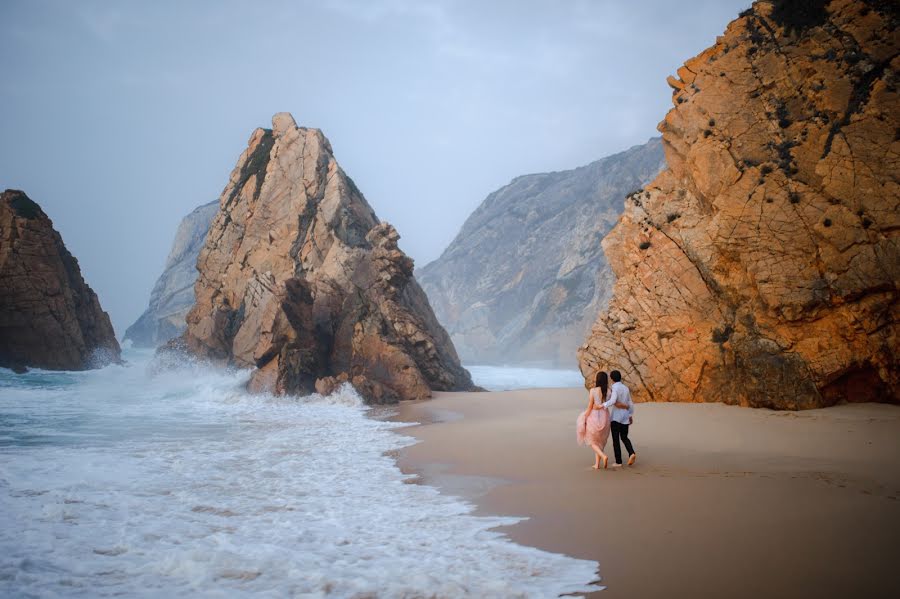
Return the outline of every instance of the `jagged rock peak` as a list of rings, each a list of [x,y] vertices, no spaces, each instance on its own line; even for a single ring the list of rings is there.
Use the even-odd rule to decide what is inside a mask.
[[[196,303],[188,315],[186,333],[169,347],[182,347],[205,358],[242,367],[254,368],[250,389],[280,393],[328,392],[342,382],[351,382],[368,401],[379,402],[428,397],[432,390],[472,389],[470,375],[461,366],[450,339],[434,317],[425,295],[413,277],[413,263],[397,246],[398,235],[391,225],[381,223],[359,190],[334,159],[330,144],[320,130],[298,127],[289,113],[276,114],[272,129],[254,131],[227,184],[197,262]]]
[[[653,138],[646,143],[571,170],[518,176],[505,186],[490,194],[466,221],[456,237],[438,259],[418,271],[417,276],[464,361],[471,363],[524,364],[571,367],[576,359],[575,352],[611,294],[613,277],[598,242],[612,227],[621,212],[626,194],[649,183],[665,165],[660,138]]]
[[[729,25],[715,45],[685,63],[669,81],[673,89],[673,108],[660,125],[669,167],[650,186],[628,198],[623,216],[602,244],[617,279],[608,311],[601,313],[579,356],[582,373],[589,380],[596,369],[620,369],[641,399],[663,401],[712,401],[791,409],[827,406],[843,400],[900,402],[900,370],[898,366],[898,281],[900,277],[900,129],[898,3],[835,0],[807,2],[759,1]]]
[[[83,279],[77,261],[66,249],[61,237],[44,211],[22,191],[9,189],[0,194],[0,366],[21,370],[31,367],[59,370],[81,370],[100,367],[120,360],[120,350],[108,315],[102,310],[96,295]]]
[[[272,119],[272,125],[273,133],[277,136],[281,136],[298,128],[296,122],[293,117],[289,112],[281,112],[275,114]]]
[[[139,347],[156,347],[183,333],[186,328],[186,315],[194,303],[194,287],[197,277],[196,263],[200,250],[203,246],[210,224],[218,209],[218,201],[214,201],[197,208],[183,218],[178,228],[164,268],[151,293],[148,308],[126,331],[124,338]]]

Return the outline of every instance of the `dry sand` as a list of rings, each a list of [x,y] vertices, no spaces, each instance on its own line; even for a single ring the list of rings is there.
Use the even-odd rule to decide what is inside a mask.
[[[424,441],[400,453],[400,467],[447,491],[473,500],[484,514],[526,516],[530,519],[505,530],[514,541],[598,562],[606,590],[595,594],[604,599],[666,597],[900,597],[900,407],[875,404],[849,405],[804,412],[778,412],[708,404],[638,404],[631,434],[639,458],[635,467],[594,472],[591,450],[575,445],[574,421],[587,402],[587,393],[579,388],[485,393],[440,393],[428,401],[403,403],[396,419],[424,424],[401,430]]]

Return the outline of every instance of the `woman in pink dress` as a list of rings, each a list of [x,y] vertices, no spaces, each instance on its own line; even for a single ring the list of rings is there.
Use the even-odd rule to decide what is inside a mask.
[[[589,392],[589,403],[586,411],[579,415],[576,425],[576,436],[579,444],[588,445],[594,450],[595,458],[594,469],[599,469],[602,461],[603,469],[607,468],[608,462],[608,456],[603,452],[610,433],[610,416],[607,409],[609,404],[606,400],[608,385],[608,375],[603,371],[597,373],[595,380],[595,385]]]

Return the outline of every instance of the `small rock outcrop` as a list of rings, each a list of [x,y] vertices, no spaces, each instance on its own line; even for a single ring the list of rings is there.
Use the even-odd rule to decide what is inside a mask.
[[[572,170],[521,176],[489,195],[467,220],[458,235],[439,258],[416,273],[442,324],[446,326],[460,355],[468,363],[571,365],[576,351],[611,295],[614,278],[599,243],[620,216],[624,196],[651,181],[665,165],[660,138],[652,139],[647,143]]]
[[[197,208],[185,217],[180,223],[163,271],[152,290],[148,308],[126,331],[124,338],[138,347],[156,347],[182,334],[186,328],[186,315],[194,303],[194,285],[197,279],[196,263],[200,251],[204,244],[210,224],[218,209],[218,201],[213,201]]]
[[[29,367],[57,370],[81,370],[100,367],[120,360],[120,349],[108,315],[102,309],[96,295],[83,279],[76,259],[68,252],[60,236],[43,210],[22,191],[6,190],[0,197],[0,366],[21,371]]]
[[[898,3],[836,0],[799,2],[759,1],[729,25],[715,45],[685,63],[671,83],[674,107],[660,125],[668,167],[646,190],[629,196],[622,219],[602,243],[617,279],[612,300],[579,353],[582,373],[589,379],[597,368],[621,370],[640,400],[718,402],[796,410],[825,406],[841,401],[900,401],[898,286],[900,279],[900,128]]]
[[[225,189],[197,263],[196,303],[188,315],[185,335],[169,343],[169,348],[183,348],[206,359],[241,367],[252,367],[251,391],[282,393],[328,392],[343,382],[350,382],[370,403],[430,397],[432,390],[471,390],[471,377],[462,367],[449,337],[434,317],[426,296],[413,277],[413,262],[396,246],[399,236],[391,225],[380,222],[360,191],[335,161],[330,144],[320,130],[298,127],[289,113],[273,116],[273,128],[255,130]]]

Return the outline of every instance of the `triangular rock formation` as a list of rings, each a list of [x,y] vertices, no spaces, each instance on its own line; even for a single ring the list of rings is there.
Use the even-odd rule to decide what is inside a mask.
[[[197,262],[199,277],[195,286],[196,303],[187,317],[188,329],[176,344],[206,358],[243,367],[254,367],[251,390],[284,393],[328,392],[342,381],[350,381],[368,401],[379,402],[429,397],[432,390],[460,390],[473,388],[468,372],[462,368],[450,339],[434,317],[425,295],[412,276],[414,263],[397,248],[398,235],[391,225],[380,223],[357,187],[336,163],[329,143],[320,130],[298,127],[288,113],[273,116],[273,130],[255,130],[220,199],[219,208]]]
[[[580,354],[581,372],[590,380],[596,368],[621,370],[640,399],[662,401],[713,401],[779,408],[809,408],[847,401],[900,401],[898,286],[900,279],[900,128],[898,4],[889,2],[835,1],[758,1],[729,26],[714,46],[687,62],[671,80],[674,107],[660,125],[669,167],[646,190],[628,197],[623,217],[602,244],[618,280],[607,312],[601,315]]]
[[[48,216],[23,191],[7,190],[0,195],[0,366],[18,369],[34,367],[56,370],[81,370],[100,367],[120,360],[120,350],[108,315],[102,309],[96,295],[83,279],[77,261],[68,251]]]
[[[218,209],[218,202],[214,201],[196,208],[181,221],[163,271],[152,290],[148,308],[125,332],[125,340],[130,340],[136,347],[156,347],[183,333],[186,328],[186,316],[194,302],[194,285],[197,279],[196,260],[203,245],[212,220]]]

